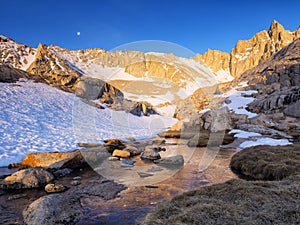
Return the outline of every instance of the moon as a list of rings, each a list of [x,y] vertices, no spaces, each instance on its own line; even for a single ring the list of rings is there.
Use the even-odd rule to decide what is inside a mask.
[[[81,34],[78,30],[77,35],[78,36],[82,35]]]

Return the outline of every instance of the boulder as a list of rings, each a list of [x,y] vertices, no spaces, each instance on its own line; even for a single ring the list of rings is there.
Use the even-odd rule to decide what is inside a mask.
[[[114,150],[114,151],[112,155],[113,157],[128,158],[130,157],[130,152],[122,150],[116,150],[118,149]]]
[[[41,168],[28,168],[30,169],[26,169],[18,171],[7,177],[2,181],[0,183],[0,188],[5,189],[19,189],[36,188],[45,186],[47,183],[51,182],[54,178],[52,174],[45,170]]]
[[[47,169],[58,169],[66,167],[74,168],[83,167],[85,163],[85,162],[79,150],[76,151],[70,152],[40,152],[27,154],[23,160],[19,163],[14,164],[10,164],[10,167],[14,168],[15,167],[41,167]]]
[[[50,194],[52,195],[47,195],[40,198],[34,201],[23,211],[23,215],[24,221],[27,225],[37,225],[44,224],[42,225],[65,224],[70,224],[68,225],[75,224],[84,214],[84,209],[82,208],[78,199],[69,196],[65,196],[60,194]]]
[[[63,185],[59,184],[47,184],[45,187],[45,191],[48,193],[57,193],[62,192],[68,189]]]

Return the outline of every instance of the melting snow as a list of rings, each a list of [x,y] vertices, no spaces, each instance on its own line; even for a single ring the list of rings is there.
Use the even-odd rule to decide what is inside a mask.
[[[245,131],[236,129],[234,129],[230,131],[229,134],[234,134],[234,137],[237,138],[247,138],[252,137],[263,136],[260,133],[252,132]]]
[[[278,146],[282,146],[292,144],[291,142],[290,142],[286,139],[282,139],[264,138],[260,138],[258,139],[253,141],[251,140],[243,142],[239,147],[242,149],[249,147],[263,145]]]
[[[250,97],[245,97],[242,95],[250,95],[254,93],[256,93],[258,92],[254,90],[242,91],[238,91],[237,88],[239,87],[243,87],[246,85],[245,81],[244,83],[240,83],[238,87],[234,88],[227,92],[223,94],[223,96],[228,98],[231,102],[228,104],[224,104],[224,106],[228,106],[228,108],[232,110],[237,114],[244,114],[248,116],[250,118],[257,116],[257,114],[250,112],[245,109],[249,103],[250,103],[256,98]]]
[[[84,103],[73,94],[64,92],[40,83],[34,83],[29,81],[14,84],[0,83],[0,156],[0,166],[5,166],[13,162],[21,161],[27,153],[39,151],[70,151],[76,149],[78,142],[102,143],[103,140],[109,138],[119,138],[124,139],[130,137],[140,139],[154,136],[158,133],[173,125],[177,120],[156,115],[148,117],[139,117],[120,111],[118,112],[107,109],[101,110],[90,106]]]

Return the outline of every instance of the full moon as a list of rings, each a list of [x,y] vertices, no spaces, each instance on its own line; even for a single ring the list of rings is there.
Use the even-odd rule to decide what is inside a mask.
[[[77,32],[77,36],[80,36],[81,33],[79,32]]]

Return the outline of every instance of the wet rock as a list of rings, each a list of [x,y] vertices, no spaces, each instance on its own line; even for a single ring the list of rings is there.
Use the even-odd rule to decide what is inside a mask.
[[[7,177],[1,182],[0,183],[0,188],[5,189],[18,189],[35,188],[42,187],[53,180],[54,178],[52,174],[45,170],[41,168],[28,168],[30,169],[26,169],[18,171]]]
[[[60,194],[50,194],[52,195],[47,195],[40,198],[31,203],[23,212],[24,222],[28,225],[37,225],[44,224],[42,225],[64,224],[75,224],[84,214],[84,209],[81,207],[80,202],[77,198],[73,198],[69,196],[65,196]]]
[[[136,161],[132,160],[130,160],[122,159],[121,162],[121,166],[124,167],[133,167]]]
[[[113,157],[128,158],[130,157],[130,152],[121,150],[116,150],[118,149],[114,150],[113,154],[112,155]]]
[[[154,160],[160,159],[161,157],[159,153],[160,152],[155,149],[157,148],[151,148],[147,147],[141,155],[141,159]]]
[[[228,134],[227,130],[226,132],[215,132],[201,131],[200,133],[196,135],[188,141],[187,145],[190,147],[206,147],[207,145],[214,146],[226,145],[232,143],[234,140],[234,135],[232,134]]]
[[[119,149],[117,150],[122,150],[126,147],[124,143],[118,139],[108,139],[103,141],[106,143],[104,145],[106,148],[108,152],[112,154],[114,150]]]
[[[47,184],[45,187],[45,191],[48,193],[56,193],[63,192],[68,189],[63,185],[59,184]]]
[[[182,155],[175,155],[177,156],[173,156],[164,158],[157,160],[156,160],[153,162],[159,165],[166,166],[181,166],[179,167],[183,166],[184,162],[184,159]]]
[[[57,170],[53,172],[53,174],[56,178],[60,178],[65,176],[73,172],[73,170],[68,168],[64,168],[64,169]]]

